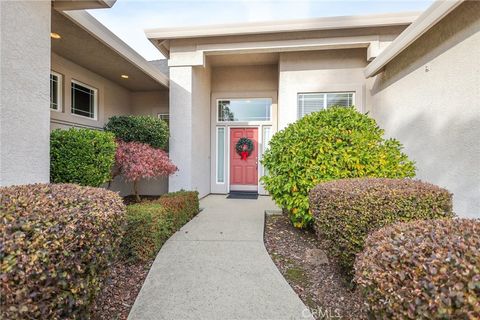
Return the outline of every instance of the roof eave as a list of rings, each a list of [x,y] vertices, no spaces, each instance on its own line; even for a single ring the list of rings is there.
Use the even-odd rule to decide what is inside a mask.
[[[385,66],[415,41],[457,7],[465,0],[451,0],[447,1],[441,0],[437,0],[428,8],[408,27],[378,56],[365,68],[364,73],[367,78],[375,76],[382,71]]]
[[[171,39],[193,38],[258,34],[266,33],[264,34],[291,32],[356,28],[379,27],[402,25],[408,25],[418,17],[419,12],[409,12],[405,13],[385,14],[358,16],[325,17],[323,18],[283,21],[277,21],[235,24],[187,27],[175,28],[166,28],[146,29],[145,32],[147,38],[161,41]]]
[[[153,66],[139,54],[114,34],[107,28],[87,12],[83,10],[77,11],[59,11],[64,15],[89,33],[131,63],[141,70],[147,75],[160,84],[167,88],[169,87],[169,78],[159,70]]]

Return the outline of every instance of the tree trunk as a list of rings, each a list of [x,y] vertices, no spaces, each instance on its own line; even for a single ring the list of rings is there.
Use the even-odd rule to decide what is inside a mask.
[[[141,199],[138,193],[138,188],[137,181],[134,181],[133,183],[133,187],[135,195],[136,200],[137,202],[141,202]]]

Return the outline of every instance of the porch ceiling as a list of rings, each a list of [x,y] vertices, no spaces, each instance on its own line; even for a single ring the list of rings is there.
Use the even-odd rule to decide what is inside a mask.
[[[57,11],[52,9],[52,32],[58,33],[62,39],[52,39],[51,44],[51,50],[61,56],[130,90],[135,91],[166,90],[166,86],[118,53],[74,22]],[[128,75],[128,79],[121,78],[122,73]]]

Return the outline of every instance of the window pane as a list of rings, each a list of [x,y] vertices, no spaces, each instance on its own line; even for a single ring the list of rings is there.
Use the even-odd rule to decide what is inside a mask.
[[[315,93],[311,94],[298,94],[298,119],[308,114],[322,110],[325,106],[325,94],[321,93]]]
[[[95,104],[96,94],[95,90],[86,87],[76,83],[72,82],[71,95],[72,93],[72,113],[83,116],[94,118],[95,114]]]
[[[166,122],[168,126],[169,124],[169,114],[165,113],[159,113],[158,116],[158,118]]]
[[[311,113],[316,112],[334,105],[345,106],[349,106],[353,105],[353,101],[354,93],[352,92],[331,93],[327,93],[299,93],[298,98],[297,115],[299,119],[306,115]]]
[[[225,162],[225,128],[221,127],[217,128],[217,182],[222,183],[224,182]]]
[[[218,102],[218,121],[227,121],[231,122],[236,121],[271,121],[271,106],[272,102],[271,99],[236,99],[234,100],[222,100]]]
[[[60,109],[59,108],[59,100],[58,102],[59,96],[59,79],[57,75],[51,74],[50,75],[50,108],[56,110]]]
[[[343,106],[351,106],[352,104],[353,93],[328,93],[327,96],[327,107],[334,106],[334,105]]]

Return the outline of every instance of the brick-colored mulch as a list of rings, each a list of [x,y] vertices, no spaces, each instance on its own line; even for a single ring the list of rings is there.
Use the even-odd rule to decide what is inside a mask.
[[[153,261],[145,263],[128,264],[124,262],[119,262],[111,268],[109,277],[97,299],[94,303],[91,318],[93,320],[122,320],[127,319],[130,310],[141,288]]]
[[[265,227],[265,245],[276,266],[302,300],[309,308],[316,319],[367,319],[367,315],[362,301],[358,293],[353,290],[351,283],[342,276],[336,264],[328,259],[325,253],[325,245],[315,235],[312,231],[305,231],[294,228],[286,216],[267,216]]]

